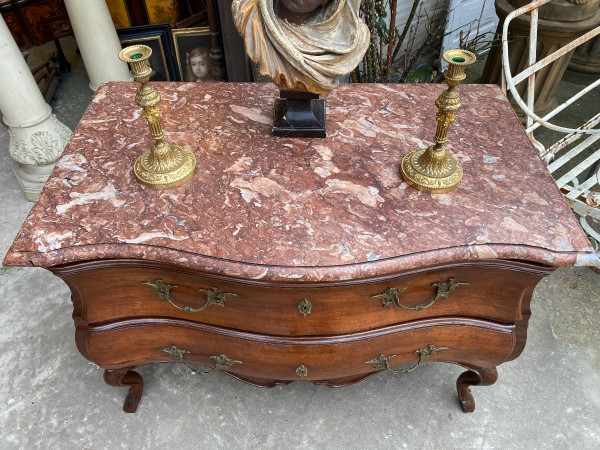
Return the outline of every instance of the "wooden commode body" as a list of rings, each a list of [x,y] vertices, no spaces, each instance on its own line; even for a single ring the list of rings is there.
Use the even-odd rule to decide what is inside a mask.
[[[415,148],[429,145],[435,123],[435,100],[443,85],[345,85],[327,96],[328,137],[324,139],[272,138],[269,114],[277,91],[270,85],[194,83],[156,83],[163,99],[164,125],[169,142],[189,147],[197,157],[198,171],[191,183],[173,190],[151,191],[135,183],[131,162],[152,143],[133,100],[136,87],[133,83],[109,83],[99,89],[40,198],[17,237],[3,264],[47,267],[71,288],[77,347],[83,356],[104,368],[107,384],[131,387],[123,409],[134,412],[142,395],[142,377],[132,369],[144,364],[166,362],[204,365],[203,372],[221,371],[254,385],[269,386],[298,380],[343,387],[385,369],[418,376],[418,365],[433,361],[456,363],[468,369],[457,380],[458,395],[465,412],[475,409],[469,386],[494,384],[498,365],[519,356],[525,346],[530,299],[538,281],[559,266],[595,263],[597,258],[498,87],[461,86],[463,106],[446,146],[464,165],[464,181],[452,194],[432,195],[414,191],[399,179],[398,168],[403,155]]]

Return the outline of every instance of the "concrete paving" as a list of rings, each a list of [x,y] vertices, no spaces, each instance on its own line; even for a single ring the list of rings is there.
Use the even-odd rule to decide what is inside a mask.
[[[477,411],[469,415],[462,412],[456,396],[455,382],[462,368],[444,363],[427,363],[411,374],[399,376],[383,372],[350,387],[335,390],[302,382],[271,389],[251,387],[219,373],[206,377],[193,376],[174,364],[150,365],[138,369],[144,378],[144,395],[136,414],[124,414],[121,408],[127,389],[110,387],[103,382],[101,369],[84,359],[75,348],[69,289],[61,280],[41,268],[0,268],[0,449],[58,448],[63,449],[163,448],[370,449],[407,448],[600,449],[600,274],[589,268],[562,268],[541,282],[535,290],[527,345],[521,357],[498,368],[499,378],[494,386],[473,388]],[[8,131],[0,125],[0,225],[0,256],[5,254],[32,206],[25,198],[8,166]],[[59,118],[72,127],[73,116],[82,114],[91,91],[79,90],[74,104],[63,99],[75,89],[66,84],[82,76],[78,71],[62,84],[62,103],[54,106]]]

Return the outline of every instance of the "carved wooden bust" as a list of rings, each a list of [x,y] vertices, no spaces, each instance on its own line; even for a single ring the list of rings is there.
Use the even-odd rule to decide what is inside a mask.
[[[350,73],[361,61],[367,49],[370,37],[368,28],[359,16],[360,0],[233,0],[232,7],[233,17],[239,33],[244,37],[247,55],[258,65],[261,74],[269,76],[282,91],[304,91],[320,94],[330,91],[339,84],[339,77]]]
[[[307,22],[316,14],[317,10],[328,5],[331,0],[281,0],[274,2],[275,11],[278,16],[289,22],[297,24],[302,24]]]

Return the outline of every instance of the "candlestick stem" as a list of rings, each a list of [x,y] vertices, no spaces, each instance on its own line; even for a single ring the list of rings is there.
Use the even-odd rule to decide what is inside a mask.
[[[475,62],[476,58],[474,54],[465,50],[449,50],[443,54],[444,60],[450,65],[444,74],[448,88],[436,99],[435,104],[438,109],[436,116],[437,124],[435,139],[435,144],[425,149],[413,151],[404,157],[400,169],[401,176],[412,188],[431,193],[444,193],[454,190],[462,180],[463,173],[462,168],[458,160],[446,152],[443,145],[447,140],[448,129],[455,119],[455,113],[461,106],[460,96],[456,88],[464,79],[466,66]]]
[[[129,64],[132,77],[141,84],[136,93],[136,104],[143,108],[143,116],[147,121],[152,137],[155,141],[151,148],[138,157],[134,164],[134,172],[136,177],[141,184],[152,189],[171,189],[182,185],[190,181],[196,170],[196,160],[194,154],[187,148],[169,143],[165,141],[162,126],[162,113],[160,107],[161,95],[148,83],[152,72],[148,62],[152,52],[151,48],[144,45],[134,45],[125,48],[119,54],[119,58]]]

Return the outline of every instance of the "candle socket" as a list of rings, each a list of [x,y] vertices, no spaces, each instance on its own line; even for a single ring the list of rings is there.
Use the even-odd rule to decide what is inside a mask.
[[[134,173],[139,182],[148,188],[162,190],[178,187],[188,182],[193,176],[196,170],[196,159],[193,153],[187,148],[165,142],[161,123],[162,117],[160,106],[161,96],[148,82],[152,71],[148,61],[152,53],[150,47],[143,45],[133,45],[125,48],[119,54],[120,59],[129,64],[130,73],[135,80],[141,84],[137,91],[135,99],[137,105],[143,108],[143,117],[147,120],[152,137],[155,141],[151,148],[138,157],[134,164]]]
[[[454,121],[456,112],[461,106],[459,94],[455,88],[465,79],[465,67],[475,62],[477,56],[466,50],[455,49],[446,51],[442,57],[449,65],[444,75],[448,88],[437,99],[435,103],[438,110],[436,115],[437,121],[435,144],[427,148],[414,151],[404,157],[400,169],[401,176],[410,186],[418,190],[431,193],[444,193],[454,190],[462,180],[463,173],[462,168],[458,160],[446,152],[443,145],[447,140],[447,133],[450,126]]]

